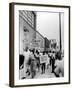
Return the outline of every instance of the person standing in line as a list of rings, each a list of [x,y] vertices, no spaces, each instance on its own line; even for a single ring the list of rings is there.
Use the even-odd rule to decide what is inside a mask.
[[[28,69],[28,63],[30,54],[30,50],[29,52],[28,47],[26,47],[25,51],[23,52],[24,58],[25,56],[24,61],[24,77],[21,79],[25,79],[27,75],[27,73],[26,73]]]

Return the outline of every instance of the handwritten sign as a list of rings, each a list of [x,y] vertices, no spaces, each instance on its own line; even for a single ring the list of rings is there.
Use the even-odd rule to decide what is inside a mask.
[[[46,63],[47,61],[47,56],[45,55],[41,55],[40,58],[40,63]]]

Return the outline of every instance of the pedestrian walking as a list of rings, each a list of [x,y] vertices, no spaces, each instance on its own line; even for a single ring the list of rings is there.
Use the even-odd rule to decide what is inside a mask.
[[[46,63],[45,55],[45,51],[43,51],[43,53],[40,58],[41,67],[42,73],[42,74],[45,73]]]
[[[51,67],[52,61],[52,52],[50,50],[48,54],[49,59],[49,63]]]
[[[46,67],[48,70],[50,63],[50,59],[48,55],[48,52],[46,50],[46,59],[47,57]]]
[[[34,51],[35,53],[34,49],[33,49],[30,54],[30,57],[29,57],[31,61],[30,62],[30,70],[31,78],[34,78],[36,74],[36,62],[34,54]]]
[[[24,71],[24,75],[23,79],[25,79],[27,75],[28,65],[29,58],[30,52],[27,46],[24,52],[23,51],[24,59],[24,69],[23,67]]]
[[[52,64],[52,73],[54,73],[55,65],[55,52],[52,52],[51,60]]]
[[[36,60],[38,72],[40,71],[40,55],[38,51],[37,49],[34,55]]]

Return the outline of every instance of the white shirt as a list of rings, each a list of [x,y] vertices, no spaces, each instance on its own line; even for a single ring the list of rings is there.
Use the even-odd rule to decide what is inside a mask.
[[[59,75],[61,73],[63,77],[64,75],[64,60],[56,60],[55,63],[56,68],[55,69],[55,73]]]
[[[25,52],[27,51],[25,51],[23,54],[25,58],[24,57],[24,62],[27,63],[29,59],[30,51]]]

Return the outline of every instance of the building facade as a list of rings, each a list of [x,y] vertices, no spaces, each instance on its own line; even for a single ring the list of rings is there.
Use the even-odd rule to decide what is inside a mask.
[[[31,44],[32,41],[34,41],[32,40],[36,38],[36,30],[35,32],[36,26],[36,22],[35,24],[36,20],[36,16],[34,12],[30,11],[20,10],[19,13],[19,36],[20,34],[19,39],[19,43],[20,41],[19,46],[20,54],[22,54],[24,49],[27,47],[31,48],[32,47]]]
[[[51,39],[50,42],[50,50],[56,50],[57,48],[57,44],[56,39]]]
[[[27,47],[31,49],[34,48],[39,50],[42,51],[44,50],[45,40],[44,42],[44,37],[37,31],[36,30],[36,12],[32,11],[30,11],[20,10],[19,13],[19,35],[20,33],[19,39],[19,43],[20,41],[19,46],[20,53],[21,55],[26,47]]]
[[[41,52],[45,50],[45,40],[43,36],[37,31],[36,32],[36,48],[41,51]]]

